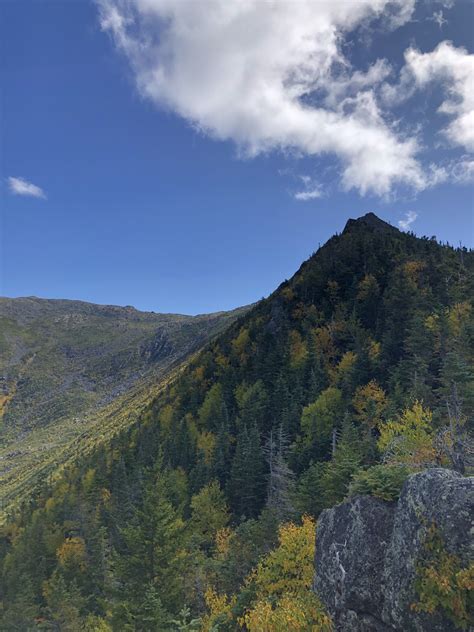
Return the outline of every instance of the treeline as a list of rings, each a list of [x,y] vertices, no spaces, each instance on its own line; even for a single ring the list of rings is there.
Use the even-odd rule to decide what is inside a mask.
[[[467,422],[474,410],[473,368],[473,253],[401,233],[376,219],[360,219],[331,240],[303,265],[296,275],[203,350],[152,405],[137,424],[67,472],[55,486],[8,523],[2,538],[2,630],[237,630],[330,630],[331,624],[311,591],[315,520],[320,512],[352,493],[372,493],[388,499],[396,497],[408,472],[435,464],[467,470]]]

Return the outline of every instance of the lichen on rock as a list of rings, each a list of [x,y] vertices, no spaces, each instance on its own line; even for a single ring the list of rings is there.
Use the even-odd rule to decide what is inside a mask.
[[[441,608],[431,613],[417,611],[412,605],[419,599],[415,588],[417,568],[424,555],[424,545],[431,525],[436,525],[449,553],[457,556],[466,567],[473,558],[474,478],[467,478],[446,469],[436,468],[413,475],[406,481],[398,503],[390,503],[368,496],[359,496],[323,512],[318,521],[316,545],[316,572],[314,588],[334,619],[337,629],[341,632],[384,632],[389,630],[403,632],[448,632],[460,629]]]

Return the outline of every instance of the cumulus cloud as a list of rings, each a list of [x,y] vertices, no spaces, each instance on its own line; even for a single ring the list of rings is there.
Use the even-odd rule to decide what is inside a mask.
[[[447,115],[451,121],[443,130],[445,135],[453,145],[461,146],[470,151],[474,151],[474,54],[469,54],[464,48],[455,48],[451,42],[443,41],[432,52],[423,53],[413,48],[408,49],[405,53],[405,64],[400,76],[400,83],[396,85],[384,85],[383,92],[386,102],[394,104],[401,102],[412,96],[415,91],[435,82],[443,86],[446,98],[438,109],[438,113]]]
[[[8,184],[10,192],[15,195],[34,197],[39,198],[46,199],[46,195],[44,191],[38,186],[32,183],[21,177],[8,177]]]
[[[409,211],[405,213],[405,218],[398,221],[398,226],[403,230],[409,230],[411,226],[414,222],[417,219],[418,215],[415,211]]]
[[[415,138],[404,138],[380,110],[375,91],[391,70],[386,62],[379,61],[365,71],[354,71],[342,51],[342,44],[352,31],[376,19],[383,20],[387,28],[396,28],[411,18],[416,0],[360,0],[348,3],[330,0],[288,2],[253,0],[204,0],[197,2],[166,0],[98,0],[101,28],[112,35],[116,45],[129,60],[140,93],[160,107],[167,108],[187,120],[197,129],[217,139],[234,141],[243,155],[251,157],[269,151],[290,151],[302,155],[333,154],[340,160],[342,188],[385,195],[399,182],[422,190],[427,184],[426,177],[416,157],[419,149]]]

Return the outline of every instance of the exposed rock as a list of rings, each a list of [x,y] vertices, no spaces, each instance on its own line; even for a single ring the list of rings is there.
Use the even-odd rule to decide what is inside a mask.
[[[392,533],[394,506],[369,496],[360,496],[349,502],[323,512],[318,522],[316,557],[315,561],[318,572],[315,578],[315,589],[340,625],[344,624],[343,629],[357,629],[354,618],[355,612],[369,613],[374,620],[372,627],[360,628],[370,630],[384,630],[376,625],[376,620],[381,622],[382,612],[381,578],[385,553]]]
[[[416,567],[425,540],[427,528],[434,523],[439,531],[449,552],[455,554],[465,561],[474,559],[473,533],[474,501],[474,478],[466,478],[452,471],[443,469],[433,469],[414,475],[408,479],[402,491],[395,515],[392,537],[386,553],[384,575],[383,579],[385,595],[383,618],[399,630],[426,630],[430,632],[448,632],[457,628],[439,612],[432,616],[416,615],[410,608],[410,604],[416,601],[412,586],[415,577]]]
[[[410,606],[418,600],[413,587],[417,563],[423,553],[427,530],[434,522],[446,545],[447,550],[466,562],[473,559],[474,480],[444,469],[433,469],[411,476],[405,484],[398,503],[389,503],[370,497],[356,497],[321,514],[317,529],[315,590],[333,617],[339,632],[385,632],[395,630],[401,632],[449,632],[458,629],[441,611],[432,615],[416,614]]]

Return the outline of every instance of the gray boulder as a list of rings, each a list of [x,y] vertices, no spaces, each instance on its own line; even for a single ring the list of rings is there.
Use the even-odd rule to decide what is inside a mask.
[[[466,562],[474,558],[474,546],[473,542],[474,528],[474,478],[466,478],[452,471],[444,469],[432,469],[412,476],[408,479],[403,488],[395,514],[392,537],[386,553],[383,581],[385,595],[383,613],[383,618],[392,624],[395,629],[406,630],[426,630],[430,632],[448,632],[457,629],[452,622],[440,613],[432,615],[415,614],[409,606],[417,600],[412,587],[416,572],[416,565],[422,553],[428,528],[434,523],[444,541],[447,551],[456,555]]]
[[[314,589],[333,617],[338,632],[450,632],[458,629],[441,611],[430,615],[415,613],[410,605],[418,600],[413,587],[417,563],[423,555],[427,529],[434,523],[446,544],[447,551],[458,556],[467,564],[473,557],[474,480],[444,469],[431,469],[410,477],[405,484],[398,503],[389,503],[367,496],[356,497],[322,513],[317,527]]]
[[[317,571],[314,584],[315,590],[331,613],[340,630],[364,630],[377,632],[387,629],[382,620],[382,606],[383,598],[381,580],[383,572],[385,554],[392,534],[394,515],[394,505],[369,496],[360,496],[347,503],[342,504],[323,512],[318,521],[317,532],[315,564]]]

